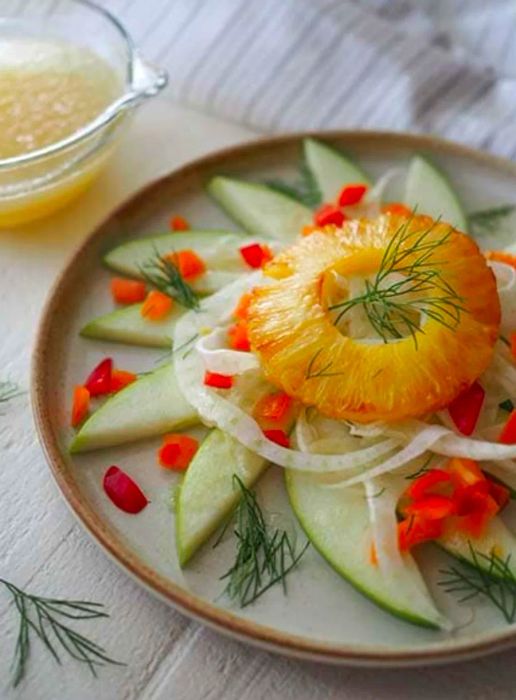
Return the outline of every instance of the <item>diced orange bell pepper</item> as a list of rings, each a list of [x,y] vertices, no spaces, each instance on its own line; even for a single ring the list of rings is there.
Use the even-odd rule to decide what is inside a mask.
[[[86,417],[89,411],[90,399],[90,394],[87,388],[81,385],[79,385],[74,387],[71,420],[71,425],[74,427],[78,426]]]
[[[506,251],[490,250],[492,251],[484,251],[484,255],[488,261],[489,260],[504,263],[513,267],[516,268],[516,255],[510,253]]]
[[[233,312],[233,316],[238,320],[247,320],[248,316],[249,307],[252,297],[251,293],[244,293],[240,298],[238,304]]]
[[[404,216],[408,217],[411,216],[413,212],[409,207],[402,203],[396,202],[391,202],[381,207],[381,212],[387,214]]]
[[[374,542],[371,542],[370,549],[369,558],[371,565],[376,566],[378,566],[378,560],[376,547]]]
[[[317,226],[313,225],[307,225],[302,228],[301,232],[302,236],[306,236],[311,235],[311,234],[319,229]]]
[[[268,394],[260,399],[255,406],[253,413],[257,422],[268,421],[278,422],[283,420],[292,408],[293,402],[292,398],[284,392],[280,391],[279,392]]]
[[[230,347],[235,350],[248,352],[251,348],[248,334],[247,321],[240,321],[228,329],[228,334]]]
[[[148,293],[141,309],[141,315],[148,320],[153,321],[158,321],[163,319],[169,314],[173,307],[174,303],[171,297],[157,290],[153,290]]]
[[[146,287],[145,282],[116,277],[111,280],[111,291],[114,301],[119,304],[131,304],[138,303],[144,300],[146,295]]]
[[[185,470],[189,465],[194,456],[198,450],[199,444],[197,440],[187,435],[179,434],[169,434],[164,437],[164,442],[158,453],[158,459],[161,466],[168,469],[177,470]]]
[[[182,277],[186,280],[193,280],[200,276],[206,272],[206,266],[203,260],[193,250],[185,249],[173,254],[173,260],[177,266]]]
[[[115,393],[121,390],[130,384],[137,380],[137,375],[129,371],[114,369],[111,375],[110,389],[110,393]]]
[[[508,419],[505,424],[499,437],[499,442],[506,444],[516,444],[516,409],[513,409],[510,414]]]
[[[453,481],[458,487],[467,486],[486,481],[486,478],[477,463],[473,460],[465,458],[451,458],[447,463],[446,467],[450,474]]]
[[[175,216],[171,217],[169,224],[171,230],[176,231],[185,231],[191,228],[188,220],[181,216]]]

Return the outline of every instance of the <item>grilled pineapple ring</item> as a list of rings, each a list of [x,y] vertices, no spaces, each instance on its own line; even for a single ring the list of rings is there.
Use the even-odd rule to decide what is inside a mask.
[[[280,253],[264,270],[273,282],[253,289],[248,324],[251,347],[259,355],[266,377],[291,396],[331,417],[365,423],[377,420],[394,421],[423,415],[445,407],[490,365],[500,323],[500,307],[494,276],[473,240],[447,225],[422,216],[411,217],[381,216],[376,219],[348,221],[342,228],[316,231]],[[370,274],[380,263],[390,241],[400,230],[407,226],[409,242],[418,231],[430,230],[425,241],[442,241],[428,256],[425,263],[438,269],[441,279],[460,297],[462,309],[457,323],[450,327],[429,316],[415,338],[411,335],[386,342],[348,337],[336,327],[325,298],[325,282],[331,269],[342,275]],[[407,260],[415,260],[416,248],[408,252]]]

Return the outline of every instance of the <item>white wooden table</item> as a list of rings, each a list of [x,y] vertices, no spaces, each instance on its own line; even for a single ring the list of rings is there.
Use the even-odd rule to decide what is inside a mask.
[[[85,668],[67,662],[60,668],[36,642],[32,650],[27,677],[16,691],[10,688],[9,663],[15,640],[17,618],[4,590],[0,589],[0,698],[31,700],[234,700],[329,700],[335,698],[347,700],[462,699],[512,700],[515,696],[516,672],[512,653],[443,668],[396,671],[362,670],[320,666],[281,658],[229,640],[183,617],[144,591],[102,553],[73,518],[52,481],[34,431],[27,394],[0,409],[0,575],[25,588],[50,596],[83,598],[104,603],[112,618],[82,626],[115,657],[127,662],[127,667],[106,667],[96,681]],[[28,389],[31,346],[44,298],[53,280],[72,249],[112,207],[145,182],[201,154],[257,135],[246,129],[159,100],[142,110],[110,168],[81,200],[53,218],[23,230],[0,233],[0,379],[10,378]]]

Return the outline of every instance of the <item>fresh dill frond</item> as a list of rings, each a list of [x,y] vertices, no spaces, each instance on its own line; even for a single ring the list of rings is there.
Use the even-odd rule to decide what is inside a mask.
[[[322,364],[320,368],[315,370],[315,365],[321,354],[325,350],[322,348],[315,353],[308,363],[305,375],[305,379],[309,380],[310,379],[315,378],[337,376],[341,376],[345,373],[336,371],[334,372],[328,371],[333,364],[333,360],[329,360],[326,364]]]
[[[468,222],[470,231],[473,236],[479,236],[496,233],[503,220],[515,211],[516,205],[500,205],[500,206],[474,212],[468,215]]]
[[[270,188],[310,208],[315,208],[321,204],[322,200],[322,196],[316,180],[307,164],[304,161],[301,165],[299,179],[295,182],[290,184],[278,179],[270,179],[265,182]]]
[[[199,298],[197,294],[185,280],[182,275],[179,268],[174,259],[174,253],[163,257],[156,251],[154,256],[140,266],[140,272],[146,281],[168,296],[187,308],[195,310],[199,309]]]
[[[78,600],[69,600],[41,597],[27,593],[5,579],[0,578],[0,584],[4,585],[11,595],[19,618],[19,627],[12,665],[13,687],[17,687],[24,677],[30,654],[32,634],[38,638],[58,664],[62,663],[60,654],[64,653],[76,661],[87,665],[93,675],[97,675],[97,668],[108,664],[126,665],[107,656],[106,650],[76,631],[66,624],[66,620],[87,620],[110,617],[103,609],[103,604]]]
[[[336,326],[351,309],[358,306],[362,307],[371,326],[385,343],[411,335],[417,348],[417,332],[425,332],[421,326],[421,317],[425,316],[451,329],[457,326],[464,311],[463,301],[442,275],[440,267],[446,264],[446,259],[436,261],[433,257],[448,240],[452,232],[452,228],[438,237],[431,236],[437,222],[422,230],[411,230],[412,216],[400,226],[385,249],[379,268],[373,280],[365,280],[365,293],[329,306],[329,310],[339,310],[335,322]]]
[[[506,399],[499,404],[499,408],[510,413],[515,408],[514,404],[511,399]]]
[[[248,489],[237,475],[233,475],[233,486],[239,489],[241,498],[236,513],[236,524],[234,532],[237,539],[237,550],[234,565],[220,578],[228,582],[223,592],[232,600],[237,601],[240,607],[245,607],[252,603],[274,585],[281,582],[286,593],[286,576],[297,564],[308,547],[308,541],[299,552],[287,531],[278,528],[272,531],[266,522],[261,508],[254,493]],[[227,527],[227,523],[215,545],[219,543]]]
[[[429,455],[422,466],[416,471],[404,477],[407,480],[412,480],[417,478],[427,472],[431,463],[433,459],[433,455]]]
[[[503,558],[493,551],[488,555],[474,549],[470,541],[469,544],[471,562],[462,561],[460,565],[439,571],[444,577],[439,583],[445,592],[453,594],[460,594],[459,602],[465,602],[480,596],[489,600],[500,612],[509,624],[516,620],[516,578],[510,565],[511,555]]]
[[[0,381],[0,403],[6,403],[11,400],[23,394],[24,393],[16,383],[9,380],[4,381]]]

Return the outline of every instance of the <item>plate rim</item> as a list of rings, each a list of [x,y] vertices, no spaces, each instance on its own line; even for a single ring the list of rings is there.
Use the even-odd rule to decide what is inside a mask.
[[[434,135],[376,130],[332,130],[298,132],[275,136],[261,137],[217,150],[188,162],[152,180],[111,209],[69,255],[46,297],[33,344],[30,384],[31,404],[37,435],[51,474],[69,508],[83,527],[117,565],[147,590],[182,613],[234,638],[288,656],[340,665],[379,667],[402,667],[444,663],[463,660],[500,651],[516,643],[516,627],[451,645],[446,641],[436,643],[436,648],[388,650],[383,647],[362,646],[320,641],[279,630],[239,616],[187,591],[151,568],[117,537],[115,529],[107,525],[91,506],[70,474],[51,421],[45,373],[47,359],[45,350],[54,312],[77,258],[93,243],[100,239],[107,223],[125,209],[132,206],[163,181],[185,177],[195,171],[213,167],[219,162],[277,146],[292,146],[306,138],[313,138],[326,142],[342,139],[359,143],[389,140],[392,145],[471,159],[516,177],[516,164],[506,159]]]

